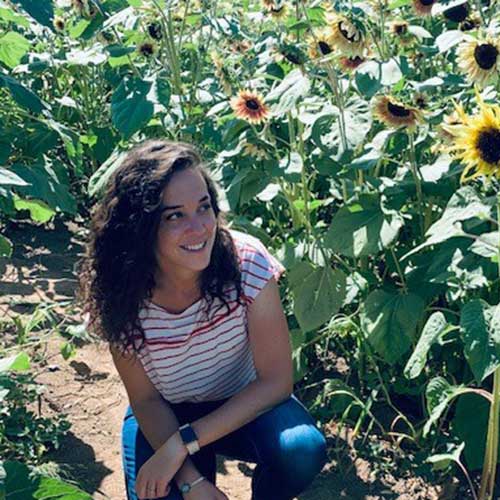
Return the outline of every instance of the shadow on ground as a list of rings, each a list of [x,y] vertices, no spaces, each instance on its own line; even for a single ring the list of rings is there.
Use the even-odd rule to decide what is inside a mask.
[[[59,449],[51,452],[47,455],[47,459],[55,462],[59,464],[64,472],[65,476],[73,481],[78,482],[80,488],[90,494],[101,493],[100,486],[105,478],[114,472],[114,471],[106,466],[103,462],[97,461],[93,447],[81,440],[70,431],[64,438]]]

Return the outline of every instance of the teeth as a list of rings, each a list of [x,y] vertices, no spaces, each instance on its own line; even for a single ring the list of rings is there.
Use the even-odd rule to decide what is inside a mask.
[[[189,250],[199,250],[204,247],[206,242],[204,242],[197,245],[187,246],[187,245],[182,247],[186,249]]]

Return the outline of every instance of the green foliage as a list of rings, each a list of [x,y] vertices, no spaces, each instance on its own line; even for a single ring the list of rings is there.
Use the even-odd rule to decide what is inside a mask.
[[[3,491],[5,500],[91,500],[91,496],[78,488],[55,478],[33,475],[28,467],[20,462],[12,461],[6,461],[4,467],[7,474]]]
[[[13,460],[20,460],[29,464],[36,464],[40,463],[44,454],[50,449],[58,448],[62,437],[69,428],[69,423],[62,414],[52,419],[38,416],[29,408],[40,400],[41,387],[34,382],[32,375],[15,371],[21,361],[17,360],[15,364],[11,364],[10,371],[0,373],[0,393],[2,397],[2,405],[0,411],[0,454],[4,459]]]
[[[387,362],[392,364],[399,360],[409,349],[415,336],[417,325],[422,318],[424,303],[421,297],[415,294],[406,294],[389,292],[384,290],[375,290],[369,295],[364,303],[364,308],[361,314],[361,324],[367,335],[367,339],[373,347]]]

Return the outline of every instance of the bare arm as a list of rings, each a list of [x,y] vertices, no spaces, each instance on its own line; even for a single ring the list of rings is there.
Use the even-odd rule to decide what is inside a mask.
[[[125,357],[115,350],[110,348],[114,363],[126,389],[131,407],[142,432],[154,450],[158,450],[177,430],[179,426],[176,416],[149,379],[141,363],[133,353]],[[187,482],[191,482],[198,478],[200,474],[188,456],[175,476],[176,481],[178,485]]]
[[[207,415],[197,420],[191,424],[197,435],[200,446],[204,446],[220,438],[241,427],[277,404],[289,397],[293,390],[293,371],[291,351],[288,329],[279,294],[279,289],[275,280],[271,279],[248,308],[248,324],[249,336],[257,375],[257,379],[248,385],[241,391],[230,398],[226,403]]]

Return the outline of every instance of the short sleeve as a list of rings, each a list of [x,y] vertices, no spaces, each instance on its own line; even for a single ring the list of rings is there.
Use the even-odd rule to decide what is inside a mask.
[[[277,282],[285,270],[285,268],[267,249],[257,238],[239,232],[236,237],[233,235],[240,259],[243,293],[250,304],[273,276]]]

